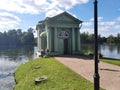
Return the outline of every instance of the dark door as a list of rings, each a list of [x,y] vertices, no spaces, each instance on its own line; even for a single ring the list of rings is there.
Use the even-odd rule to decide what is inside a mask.
[[[68,39],[64,39],[64,54],[69,54],[68,41]]]

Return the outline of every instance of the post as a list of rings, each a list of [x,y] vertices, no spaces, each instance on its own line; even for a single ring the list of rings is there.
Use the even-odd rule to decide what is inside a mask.
[[[94,90],[99,90],[99,80],[100,76],[99,78],[98,67],[98,22],[97,9],[97,5],[98,1],[96,0],[94,0],[94,48],[95,46],[94,51],[94,56],[95,54],[94,63],[95,61],[94,66],[95,71],[94,74]]]

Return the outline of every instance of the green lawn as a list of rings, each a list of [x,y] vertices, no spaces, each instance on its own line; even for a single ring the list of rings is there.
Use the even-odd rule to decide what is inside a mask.
[[[92,83],[81,76],[77,74],[73,71],[72,71],[68,68],[63,65],[53,58],[38,58],[38,59],[31,61],[21,65],[18,68],[15,72],[15,78],[17,83],[14,89],[15,90],[93,90],[94,86],[93,87],[93,83]],[[36,77],[40,77],[41,76],[47,76],[48,78],[47,82],[41,83],[37,85],[34,84],[34,80]],[[35,65],[36,66],[38,65],[42,67],[38,69],[34,69]]]
[[[103,59],[99,59],[104,62],[105,62],[116,65],[120,66],[120,60],[116,59],[104,58]]]

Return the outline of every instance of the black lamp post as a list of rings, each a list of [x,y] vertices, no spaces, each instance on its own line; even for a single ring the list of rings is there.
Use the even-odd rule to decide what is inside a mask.
[[[94,55],[95,55],[94,62],[95,62],[94,65],[95,70],[94,75],[94,90],[99,90],[99,80],[100,76],[99,78],[98,67],[98,61],[99,63],[98,58],[98,20],[97,9],[97,5],[98,1],[96,0],[94,0],[94,48],[95,46],[94,50],[95,48]]]

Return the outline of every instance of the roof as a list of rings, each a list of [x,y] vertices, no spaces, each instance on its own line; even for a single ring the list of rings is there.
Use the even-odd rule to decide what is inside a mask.
[[[46,20],[53,19],[54,19],[61,16],[65,15],[70,18],[78,22],[82,23],[82,21],[72,15],[67,12],[62,12],[64,13],[61,13],[53,17],[47,17]]]
[[[82,23],[82,21],[68,13],[69,12],[65,12],[61,13],[55,16],[51,17],[46,17],[45,20],[40,21],[37,23],[44,23],[46,21],[52,21],[56,19],[56,18],[60,18],[62,16],[66,16],[71,19],[79,23]]]

